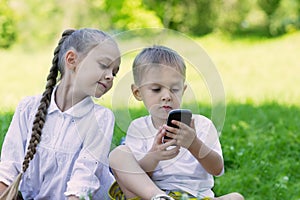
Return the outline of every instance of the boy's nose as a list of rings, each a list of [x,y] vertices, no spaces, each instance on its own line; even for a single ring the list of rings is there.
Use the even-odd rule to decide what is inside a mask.
[[[166,91],[168,90],[164,91],[164,93],[162,95],[162,100],[165,101],[170,101],[171,100],[171,96],[170,91]]]

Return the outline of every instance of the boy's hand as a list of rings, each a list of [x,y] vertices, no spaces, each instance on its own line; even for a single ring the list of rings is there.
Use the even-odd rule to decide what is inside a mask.
[[[164,135],[165,137],[166,131],[164,128],[160,127],[158,132],[156,136],[155,137],[153,144],[149,152],[149,153],[153,159],[159,162],[159,161],[164,160],[168,160],[173,158],[177,156],[179,152],[180,147],[178,146],[173,146],[176,144],[176,140],[171,140],[165,143],[162,142]],[[168,149],[171,145],[173,148]]]
[[[153,172],[159,163],[159,162],[163,160],[168,160],[176,157],[179,153],[180,146],[174,146],[173,145],[177,144],[175,140],[170,140],[169,142],[165,143],[162,142],[162,139],[165,135],[166,130],[161,127],[160,127],[158,132],[154,139],[153,144],[151,148],[147,154],[141,159],[138,161],[143,170],[151,177]],[[173,147],[171,148],[167,148],[171,146]]]
[[[167,130],[166,135],[176,140],[176,145],[183,147],[187,149],[188,149],[196,137],[195,125],[194,124],[194,119],[192,119],[190,126],[187,125],[179,121],[173,120],[172,119],[172,123],[178,126],[180,128],[169,127],[171,126],[164,125],[163,128]]]

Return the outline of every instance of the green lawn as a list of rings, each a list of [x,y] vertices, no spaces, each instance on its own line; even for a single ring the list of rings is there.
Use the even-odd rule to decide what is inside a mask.
[[[232,40],[216,35],[193,39],[204,48],[217,68],[222,80],[226,95],[226,113],[225,122],[220,140],[222,144],[225,163],[225,175],[215,178],[215,192],[219,195],[234,191],[238,191],[244,195],[247,200],[268,199],[287,199],[300,200],[300,168],[299,164],[300,140],[300,92],[299,88],[300,82],[300,67],[299,63],[300,53],[300,32],[279,38],[267,40],[254,40],[246,39]],[[51,62],[53,45],[40,51],[25,52],[20,48],[15,48],[9,51],[0,51],[1,66],[0,71],[1,76],[0,83],[0,108],[1,140],[6,132],[15,107],[23,96],[41,93],[44,87],[45,81]],[[128,54],[124,56],[121,66],[121,70],[116,79],[114,89],[97,102],[111,108],[115,114],[129,113],[132,119],[147,113],[139,103],[135,102],[129,94],[130,92],[128,80],[133,55]],[[211,118],[211,111],[210,94],[207,88],[207,83],[189,69],[187,79],[192,91],[188,96],[193,96],[197,103],[192,103],[191,107],[198,112]],[[118,144],[129,122],[116,117],[116,125],[112,148]],[[118,103],[118,96],[127,95],[130,99],[125,106]],[[175,47],[180,48],[184,51],[190,51],[190,46],[179,42],[174,42]],[[128,86],[125,90],[119,89],[125,79]],[[192,99],[186,99],[185,105]],[[116,90],[122,93],[115,94]]]
[[[299,191],[300,185],[300,159],[299,155],[300,149],[300,137],[299,133],[300,127],[300,108],[295,106],[288,106],[279,104],[275,102],[270,102],[259,105],[236,103],[229,103],[227,106],[226,120],[220,140],[222,145],[225,164],[225,175],[215,178],[215,186],[214,191],[219,195],[235,191],[239,191],[245,196],[247,200],[268,199],[277,200],[285,199],[300,200],[300,195]],[[6,131],[13,113],[1,113],[0,117],[1,127],[1,137]],[[125,133],[116,125],[112,148],[118,145],[121,138]],[[137,117],[146,113],[144,109],[130,109],[131,117]],[[210,117],[210,107],[206,105],[199,105],[201,114]],[[118,112],[124,112],[121,110],[115,110]]]

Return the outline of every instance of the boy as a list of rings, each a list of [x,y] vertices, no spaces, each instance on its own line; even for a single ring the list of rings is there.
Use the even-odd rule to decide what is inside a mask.
[[[182,97],[186,88],[185,79],[185,73],[186,69],[184,61],[175,51],[163,46],[154,46],[149,48],[145,48],[135,59],[133,65],[133,69],[134,83],[131,87],[134,97],[138,100],[143,102],[150,115],[136,119],[130,125],[128,129],[125,142],[126,146],[120,146],[113,151],[110,155],[110,164],[112,168],[118,184],[113,185],[110,194],[112,198],[116,198],[112,193],[114,188],[120,187],[126,198],[139,199],[173,199],[171,198],[180,199],[184,193],[188,195],[190,199],[214,199],[214,194],[211,189],[214,184],[213,176],[221,176],[224,170],[222,152],[216,129],[211,121],[205,117],[200,115],[193,115],[190,126],[175,120],[171,122],[180,128],[173,128],[165,124],[168,116],[169,111],[180,108]],[[243,196],[235,192],[215,199],[223,199],[242,200]],[[168,140],[164,140],[164,135],[173,139]]]

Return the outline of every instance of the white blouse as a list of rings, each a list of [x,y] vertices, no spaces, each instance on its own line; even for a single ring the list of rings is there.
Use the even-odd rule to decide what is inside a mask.
[[[110,110],[94,103],[89,96],[65,112],[61,112],[55,103],[53,94],[45,125],[43,127],[41,140],[37,147],[37,151],[27,170],[23,175],[19,190],[21,191],[24,199],[53,199],[58,200],[67,199],[67,195],[74,195],[86,199],[91,195],[95,199],[108,199],[107,192],[114,179],[109,170],[108,163],[108,155],[110,148],[113,133],[114,123],[114,115]],[[22,100],[17,107],[4,141],[1,154],[0,171],[0,181],[8,185],[10,185],[21,170],[25,154],[31,136],[33,120],[40,102],[41,96],[29,97]]]

